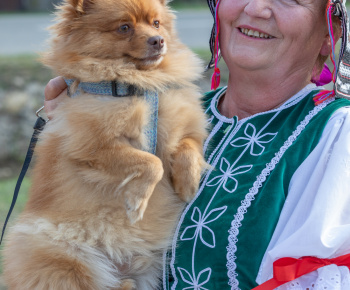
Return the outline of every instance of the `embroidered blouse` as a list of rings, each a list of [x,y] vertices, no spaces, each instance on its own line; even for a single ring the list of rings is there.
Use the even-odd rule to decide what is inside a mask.
[[[272,262],[281,257],[297,257],[324,254],[313,247],[315,242],[327,249],[337,240],[337,246],[350,236],[350,216],[344,204],[340,213],[334,216],[332,210],[337,212],[337,202],[333,201],[332,194],[344,197],[346,192],[350,192],[350,182],[343,179],[350,174],[350,147],[344,148],[345,144],[350,144],[350,116],[349,101],[341,99],[329,100],[318,106],[314,105],[312,98],[319,90],[313,85],[309,85],[278,108],[240,120],[235,117],[230,119],[223,116],[217,111],[217,104],[226,87],[205,95],[204,102],[209,119],[211,130],[204,146],[207,161],[212,167],[202,177],[201,184],[196,197],[184,210],[175,233],[172,248],[165,257],[164,289],[236,289],[249,290],[272,277]],[[346,150],[348,155],[337,161],[344,163],[342,168],[339,163],[331,168],[328,163],[332,161],[332,154],[338,154]],[[340,174],[336,181],[347,184],[345,188],[328,190],[336,185],[329,175],[338,176],[338,171],[348,170],[346,174]],[[334,256],[350,252],[350,241],[343,249],[330,251]],[[328,232],[322,233],[322,228],[335,220],[340,227],[330,227]],[[345,119],[348,123],[347,129],[335,130],[344,124]],[[328,202],[326,215],[320,205]],[[343,239],[338,240],[332,234],[342,233]],[[336,142],[338,148],[333,153],[331,149]],[[350,197],[342,198],[350,204]],[[341,231],[346,224],[348,232]]]

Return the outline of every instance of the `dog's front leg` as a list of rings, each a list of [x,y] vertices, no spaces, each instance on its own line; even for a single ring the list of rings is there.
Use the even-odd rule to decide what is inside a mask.
[[[79,165],[79,172],[85,182],[93,183],[99,188],[103,185],[110,189],[113,193],[117,194],[119,200],[124,200],[126,211],[131,223],[141,220],[146,209],[148,201],[152,194],[155,187],[162,178],[164,170],[162,162],[157,156],[134,148],[128,145],[119,143],[111,147],[97,150],[94,154],[86,160],[80,160]]]
[[[185,138],[180,141],[180,143],[176,151],[173,155],[172,172],[172,178],[175,191],[183,201],[189,202],[195,195],[199,184],[201,173],[206,166],[203,156],[202,151],[202,145],[197,141],[191,138]]]
[[[124,157],[117,162],[123,172],[123,179],[117,188],[124,196],[126,211],[131,223],[134,223],[141,220],[146,209],[149,199],[153,192],[155,187],[162,178],[164,172],[162,163],[159,158],[152,154],[126,146],[127,147],[120,148],[118,153]]]

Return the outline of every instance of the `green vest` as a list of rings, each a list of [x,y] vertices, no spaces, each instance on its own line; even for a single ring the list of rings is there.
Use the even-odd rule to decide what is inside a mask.
[[[288,189],[291,178],[296,170],[316,146],[322,134],[325,125],[333,112],[342,107],[350,104],[348,100],[340,99],[328,101],[316,107],[312,99],[317,92],[304,89],[295,97],[277,109],[255,115],[241,120],[225,118],[218,113],[216,106],[219,97],[223,91],[218,90],[204,95],[204,103],[211,127],[210,134],[204,146],[207,160],[212,167],[203,177],[196,197],[186,208],[181,218],[175,235],[172,250],[167,256],[167,264],[164,276],[164,288],[169,289],[237,289],[248,290],[257,286],[256,279],[261,261],[272,236],[288,193]]]

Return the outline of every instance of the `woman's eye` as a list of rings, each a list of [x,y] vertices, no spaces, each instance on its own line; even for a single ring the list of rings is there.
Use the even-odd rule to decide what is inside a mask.
[[[160,25],[160,22],[157,20],[153,22],[153,26],[158,29]]]
[[[130,30],[130,26],[126,24],[121,26],[120,26],[118,30],[120,31],[118,32],[126,33]]]

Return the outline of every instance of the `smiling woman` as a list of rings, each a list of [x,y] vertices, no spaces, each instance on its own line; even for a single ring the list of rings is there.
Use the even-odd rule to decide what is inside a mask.
[[[339,260],[349,260],[350,247],[349,182],[349,155],[350,104],[348,100],[334,98],[334,92],[328,92],[314,84],[322,72],[322,84],[332,81],[332,74],[322,66],[341,34],[340,21],[343,21],[343,49],[347,43],[344,4],[340,1],[312,0],[243,0],[239,1],[221,0],[208,0],[209,5],[216,20],[211,41],[213,56],[210,66],[216,66],[220,52],[229,70],[229,84],[205,95],[204,102],[211,126],[211,132],[205,144],[207,160],[212,167],[202,178],[201,186],[196,197],[185,210],[181,218],[174,237],[172,250],[169,254],[170,264],[164,277],[164,289],[251,289],[275,276],[275,280],[270,281],[259,289],[325,289],[350,289],[349,269]],[[347,70],[343,60],[339,74]],[[213,85],[218,78],[218,71],[216,67]],[[300,258],[296,260],[280,260],[285,257]],[[276,260],[280,269],[272,268]],[[313,259],[303,259],[311,255]]]

